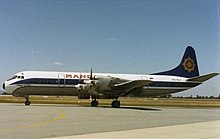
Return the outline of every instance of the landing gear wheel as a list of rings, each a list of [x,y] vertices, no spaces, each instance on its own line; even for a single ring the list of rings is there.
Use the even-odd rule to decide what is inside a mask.
[[[30,101],[26,100],[25,103],[26,106],[29,106],[30,105]]]
[[[25,96],[26,102],[25,100],[25,105],[28,106],[30,105],[29,96]]]
[[[120,106],[120,101],[114,100],[113,102],[112,100],[111,106],[114,108],[119,108]]]
[[[94,100],[91,102],[91,106],[93,107],[97,107],[98,105],[98,101]]]

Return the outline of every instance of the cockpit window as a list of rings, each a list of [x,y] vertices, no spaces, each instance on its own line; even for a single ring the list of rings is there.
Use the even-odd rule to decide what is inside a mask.
[[[13,77],[7,80],[8,81],[15,79],[19,76],[15,75]]]
[[[14,75],[13,77],[8,79],[7,81],[9,81],[15,79],[24,79],[24,76],[22,76]]]

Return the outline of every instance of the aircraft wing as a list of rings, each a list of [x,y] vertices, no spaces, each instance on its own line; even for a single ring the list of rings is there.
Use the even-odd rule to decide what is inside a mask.
[[[149,84],[153,81],[147,80],[131,80],[133,81],[123,82],[125,83],[115,84],[114,87],[115,89],[122,90],[129,90],[135,88],[144,86]]]
[[[211,74],[207,74],[202,76],[192,77],[194,78],[190,78],[186,81],[192,81],[199,82],[203,82],[212,78],[220,74],[218,73],[209,73]]]
[[[129,81],[122,83],[114,85],[114,89],[119,90],[123,90],[123,93],[119,94],[122,96],[126,96],[131,93],[135,90],[142,87],[143,86],[148,85],[153,81],[147,80],[131,80],[133,81]]]

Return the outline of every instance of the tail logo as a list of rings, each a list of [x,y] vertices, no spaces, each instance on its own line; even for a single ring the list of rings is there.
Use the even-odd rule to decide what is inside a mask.
[[[194,60],[189,57],[186,59],[184,59],[184,61],[182,65],[183,65],[185,70],[189,72],[189,73],[195,69],[195,65]]]

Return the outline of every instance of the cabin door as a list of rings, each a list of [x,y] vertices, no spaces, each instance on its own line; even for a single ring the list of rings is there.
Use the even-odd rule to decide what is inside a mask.
[[[58,87],[65,87],[65,74],[61,73],[59,73],[58,76]]]
[[[144,80],[148,80],[147,76],[141,76],[141,79]]]

